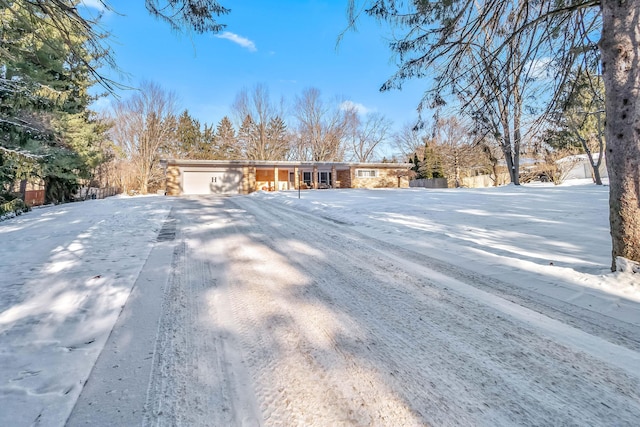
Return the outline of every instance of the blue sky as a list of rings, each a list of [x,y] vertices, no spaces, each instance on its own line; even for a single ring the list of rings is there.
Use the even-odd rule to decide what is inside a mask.
[[[224,115],[230,115],[231,106],[239,90],[261,84],[268,86],[272,100],[283,98],[290,104],[307,88],[314,87],[320,90],[324,100],[330,101],[337,97],[361,105],[364,110],[382,113],[393,121],[396,129],[417,119],[416,108],[425,87],[423,82],[417,81],[406,84],[402,91],[379,92],[379,87],[396,69],[388,47],[390,33],[367,16],[359,23],[357,32],[348,31],[337,48],[337,37],[347,27],[346,10],[347,0],[284,0],[280,1],[246,0],[241,1],[221,0],[222,4],[231,9],[231,13],[220,20],[227,25],[225,32],[217,35],[187,35],[174,33],[168,25],[150,16],[144,7],[144,0],[110,0],[117,13],[107,13],[102,22],[104,29],[112,33],[111,44],[119,67],[129,76],[119,78],[125,83],[135,86],[143,80],[152,81],[178,95],[181,109],[186,109],[202,123],[216,124]],[[98,0],[85,0],[92,4]]]

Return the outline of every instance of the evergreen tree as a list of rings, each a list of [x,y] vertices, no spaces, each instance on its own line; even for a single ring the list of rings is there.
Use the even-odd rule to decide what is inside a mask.
[[[203,155],[203,159],[213,160],[217,158],[217,153],[216,140],[215,129],[213,125],[209,125],[205,123],[201,133],[201,144]]]
[[[224,160],[240,159],[239,139],[231,121],[226,115],[217,125],[215,136],[215,152],[216,158]]]
[[[415,179],[423,179],[422,173],[420,171],[420,162],[418,158],[418,154],[414,152],[413,158],[410,158],[409,161],[413,166],[411,167],[411,171],[413,171],[415,175]]]
[[[3,24],[0,28],[2,72],[0,83],[0,183],[6,189],[18,180],[37,175],[52,185],[48,200],[53,202],[68,200],[71,193],[78,184],[82,174],[95,166],[96,155],[91,147],[104,133],[104,128],[96,125],[89,118],[87,106],[92,99],[88,93],[88,88],[92,83],[89,65],[96,62],[99,54],[88,47],[86,31],[74,28],[64,14],[57,16],[47,16],[32,3],[17,1],[0,10],[0,16]],[[68,25],[69,31],[63,34],[59,31],[58,25]],[[53,186],[63,190],[53,190]]]
[[[431,144],[427,141],[425,143],[423,159],[420,163],[419,170],[422,177],[426,179],[443,178],[444,174],[442,165],[442,161],[438,153]]]
[[[284,160],[287,156],[289,149],[289,135],[285,124],[281,117],[275,116],[269,122],[266,131],[266,139],[267,145],[265,152],[268,158],[265,160]]]
[[[253,120],[250,115],[246,115],[238,131],[238,142],[244,159],[255,160],[260,160],[258,157],[258,150],[256,150],[254,142],[257,138],[258,129],[256,124]]]
[[[177,150],[180,158],[191,159],[210,159],[212,153],[208,150],[211,148],[204,143],[199,121],[189,115],[188,111],[184,110],[177,120],[176,139]]]

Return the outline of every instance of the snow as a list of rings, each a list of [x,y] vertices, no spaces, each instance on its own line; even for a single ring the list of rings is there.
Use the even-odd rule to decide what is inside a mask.
[[[624,271],[610,273],[611,244],[608,228],[608,189],[576,181],[561,186],[541,185],[479,189],[397,189],[258,192],[249,196],[173,198],[159,196],[111,198],[43,208],[0,222],[0,426],[108,424],[181,425],[433,425],[472,424],[477,425],[550,424],[631,425],[640,414],[640,281],[632,263],[620,261]]]
[[[520,278],[525,273],[530,275],[578,285],[580,293],[587,287],[640,302],[640,279],[632,274],[620,273],[610,274],[611,252],[608,218],[608,187],[591,185],[589,180],[574,180],[560,186],[539,184],[478,189],[458,189],[352,190],[325,192],[303,192],[298,200],[298,192],[254,193],[253,197],[276,202],[326,218],[339,223],[349,224],[365,234],[419,250],[444,260],[464,266],[472,262],[477,271],[496,275],[496,268],[506,269],[508,275],[517,270]],[[554,295],[554,290],[549,288],[548,293]]]
[[[169,208],[165,198],[114,198],[42,208],[0,223],[0,281],[0,425],[10,426],[33,425],[63,425],[81,391],[146,259]]]

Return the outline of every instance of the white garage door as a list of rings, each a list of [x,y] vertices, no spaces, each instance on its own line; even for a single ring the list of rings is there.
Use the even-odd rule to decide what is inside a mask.
[[[183,194],[190,195],[221,194],[239,194],[242,178],[242,173],[240,170],[228,169],[227,170],[199,171],[183,171]]]

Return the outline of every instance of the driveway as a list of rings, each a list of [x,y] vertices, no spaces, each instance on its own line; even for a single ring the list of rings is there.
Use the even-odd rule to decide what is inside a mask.
[[[201,426],[246,425],[363,425],[413,426],[418,425],[635,425],[640,417],[639,329],[558,301],[552,302],[512,290],[509,283],[412,251],[409,245],[400,245],[366,235],[350,226],[249,197],[204,197],[175,199],[158,243],[154,248],[69,420],[67,425],[178,425]]]

